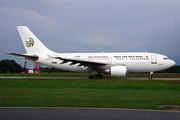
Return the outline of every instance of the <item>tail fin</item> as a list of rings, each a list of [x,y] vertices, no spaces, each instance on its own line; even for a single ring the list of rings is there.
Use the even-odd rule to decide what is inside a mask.
[[[28,54],[40,53],[44,53],[49,54],[54,53],[54,52],[48,49],[35,35],[25,26],[17,26],[18,31],[22,40],[24,46],[27,53]]]

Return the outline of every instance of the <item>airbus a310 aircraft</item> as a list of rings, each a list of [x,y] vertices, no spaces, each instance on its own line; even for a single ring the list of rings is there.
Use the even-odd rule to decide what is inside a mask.
[[[153,53],[143,52],[139,52],[107,53],[57,53],[48,49],[29,29],[25,26],[18,26],[17,28],[21,38],[24,46],[27,53],[26,54],[12,53],[8,53],[6,54],[14,55],[48,66],[59,69],[67,71],[82,72],[92,72],[92,75],[89,76],[89,79],[96,79],[104,77],[100,74],[102,73],[112,75],[110,76],[124,77],[128,76],[129,73],[134,72],[150,72],[149,79],[152,79],[152,75],[154,71],[158,71],[161,70],[166,69],[175,65],[175,62],[164,55]]]

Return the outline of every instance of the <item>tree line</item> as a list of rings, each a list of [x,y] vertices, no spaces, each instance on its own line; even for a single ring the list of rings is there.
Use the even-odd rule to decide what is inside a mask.
[[[16,63],[16,61],[7,59],[3,60],[1,60],[0,63],[0,73],[8,73],[6,72],[13,73],[21,73],[22,71],[22,66],[21,65]]]
[[[0,73],[21,73],[23,69],[23,67],[14,60],[4,59],[6,60],[1,60],[0,63]],[[42,72],[48,72],[46,73],[57,72],[67,72],[65,71],[49,67],[42,67]],[[26,71],[29,69],[25,68],[25,72]]]
[[[16,63],[16,61],[7,59],[3,60],[1,60],[0,63],[0,73],[8,73],[6,72],[13,73],[21,73],[23,68],[22,67],[20,64]],[[155,73],[180,73],[180,65],[176,65],[172,67],[165,70],[159,71]],[[49,67],[43,67],[42,70],[42,72],[48,72],[46,73],[57,72],[68,72],[66,71],[65,71]],[[28,70],[26,67],[25,70]]]
[[[180,73],[180,65],[177,65],[173,66],[170,68],[163,70],[155,72],[157,73]]]

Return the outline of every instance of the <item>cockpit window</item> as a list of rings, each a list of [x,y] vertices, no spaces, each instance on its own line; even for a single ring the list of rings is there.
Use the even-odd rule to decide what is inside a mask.
[[[164,57],[164,60],[168,60],[169,58],[168,57]]]

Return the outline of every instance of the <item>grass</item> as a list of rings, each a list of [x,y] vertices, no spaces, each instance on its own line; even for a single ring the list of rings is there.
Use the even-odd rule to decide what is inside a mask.
[[[169,81],[147,80],[136,80],[114,79],[101,79],[95,80],[83,79],[79,80],[49,79],[34,79],[31,78],[27,79],[0,79],[0,107],[82,107],[105,108],[121,108],[144,109],[159,109],[163,110],[168,108],[158,108],[157,105],[180,105],[180,81]]]

